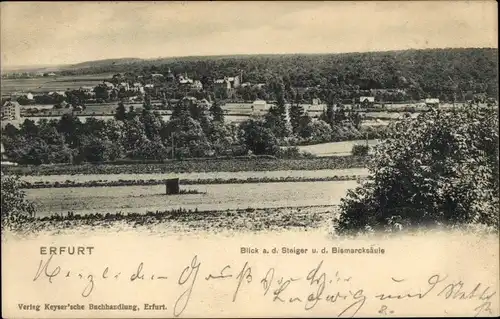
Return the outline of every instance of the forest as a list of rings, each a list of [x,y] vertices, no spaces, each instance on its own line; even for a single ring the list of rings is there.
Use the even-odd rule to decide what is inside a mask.
[[[349,100],[356,92],[370,90],[404,90],[410,100],[417,100],[428,97],[437,97],[443,100],[461,100],[466,93],[486,93],[488,97],[497,98],[497,70],[498,50],[491,48],[455,48],[451,49],[432,49],[338,54],[222,56],[169,58],[150,60],[127,59],[104,62],[95,61],[73,66],[61,72],[61,75],[75,75],[114,72],[127,72],[139,74],[163,73],[186,74],[196,80],[200,80],[205,87],[210,87],[214,79],[243,74],[243,82],[258,83],[267,83],[277,76],[282,77],[286,88],[330,88],[336,90],[341,98]]]

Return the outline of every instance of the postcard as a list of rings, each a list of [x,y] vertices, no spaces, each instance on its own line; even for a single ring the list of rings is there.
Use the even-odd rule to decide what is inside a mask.
[[[241,317],[402,317],[499,316],[499,176],[497,3],[493,1],[205,2],[73,2],[2,2],[1,7],[1,212],[2,318],[218,318]]]

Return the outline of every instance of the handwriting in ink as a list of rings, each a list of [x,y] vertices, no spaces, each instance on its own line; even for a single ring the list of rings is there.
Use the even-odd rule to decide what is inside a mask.
[[[231,267],[228,265],[227,265],[221,270],[219,275],[215,275],[215,276],[211,274],[204,279],[206,280],[217,279],[221,279],[233,277],[232,276],[231,274],[224,274],[225,271],[230,269]]]
[[[233,295],[233,297],[232,301],[235,302],[241,285],[244,279],[245,279],[248,284],[252,281],[252,271],[251,267],[248,267],[248,262],[245,262],[245,263],[242,269],[236,278],[238,281],[237,287]]]
[[[49,271],[49,266],[53,257],[53,255],[52,254],[44,264],[42,259],[41,259],[38,269],[34,278],[33,281],[35,281],[43,274],[47,277],[49,282],[52,283],[52,278],[56,277],[60,272],[61,270],[60,266],[55,267],[53,270]]]
[[[197,256],[195,255],[191,262],[190,266],[185,267],[180,276],[178,280],[178,285],[182,286],[188,282],[188,280],[192,280],[188,285],[187,289],[181,294],[175,303],[174,310],[174,316],[177,317],[183,313],[187,306],[190,300],[193,289],[200,267],[201,263],[197,261]]]

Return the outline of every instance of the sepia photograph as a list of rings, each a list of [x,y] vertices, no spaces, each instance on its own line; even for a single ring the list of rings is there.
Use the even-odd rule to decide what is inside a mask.
[[[117,1],[4,2],[0,3],[1,129],[1,246],[2,318],[178,318],[279,317],[496,317],[500,315],[498,8],[497,1]]]

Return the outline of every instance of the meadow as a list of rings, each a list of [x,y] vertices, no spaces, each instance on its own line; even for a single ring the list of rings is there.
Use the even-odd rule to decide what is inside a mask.
[[[200,211],[245,209],[250,208],[256,209],[267,208],[321,206],[330,206],[338,204],[347,191],[359,184],[355,181],[341,181],[339,182],[262,183],[208,185],[195,185],[183,186],[182,190],[196,190],[199,194],[165,195],[165,186],[161,185],[153,186],[130,186],[107,188],[103,187],[47,189],[33,189],[25,190],[28,199],[35,203],[38,217],[71,212],[79,214],[108,213],[145,213],[149,211],[160,211],[176,209],[196,210]]]
[[[42,77],[23,79],[2,79],[1,84],[1,90],[2,94],[9,94],[17,91],[32,92],[38,92],[63,91],[67,89],[77,89],[83,86],[94,86],[106,80],[108,80],[112,77],[112,73],[105,73],[103,74],[82,75],[76,76],[64,76]]]
[[[300,151],[308,152],[317,156],[323,157],[330,156],[350,156],[351,152],[354,145],[366,145],[367,142],[369,146],[374,146],[378,144],[379,140],[372,139],[374,140],[357,140],[337,142],[324,143],[311,145],[300,146],[298,147]]]

